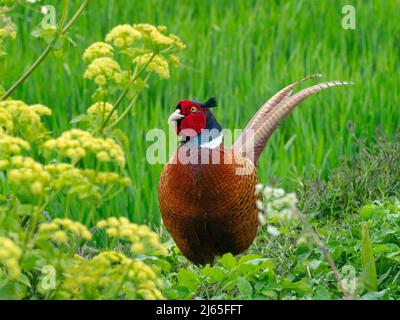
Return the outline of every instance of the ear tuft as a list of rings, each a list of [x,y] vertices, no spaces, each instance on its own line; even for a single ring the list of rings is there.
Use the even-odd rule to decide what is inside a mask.
[[[209,99],[205,102],[200,104],[201,107],[206,108],[210,108],[215,107],[217,106],[217,102],[215,98],[211,98]]]

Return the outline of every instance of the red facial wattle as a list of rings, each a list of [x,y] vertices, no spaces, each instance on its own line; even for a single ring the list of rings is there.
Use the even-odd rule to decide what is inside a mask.
[[[178,130],[178,135],[193,136],[197,135],[205,128],[206,124],[206,117],[204,112],[202,111],[198,111],[194,113],[190,113],[183,118],[180,124],[180,128]]]
[[[206,118],[205,111],[200,105],[200,104],[193,101],[187,100],[182,100],[178,103],[177,107],[182,115],[185,117],[178,121],[177,126],[177,135],[194,136],[198,135],[205,127],[206,125]]]

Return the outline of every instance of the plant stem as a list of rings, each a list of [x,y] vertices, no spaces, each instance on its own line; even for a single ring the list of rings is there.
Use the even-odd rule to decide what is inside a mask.
[[[110,119],[112,115],[116,110],[117,108],[125,97],[129,91],[129,87],[125,89],[124,90],[120,96],[118,98],[113,108],[109,114],[106,119],[103,123],[101,128],[100,131],[102,131],[107,123]]]
[[[84,9],[87,5],[89,1],[90,0],[84,0],[83,2],[76,12],[64,28],[62,32],[64,34],[66,33],[77,19],[80,16]]]
[[[115,126],[121,121],[134,105],[137,99],[139,94],[137,94],[132,100],[131,102],[121,115],[119,116],[117,120],[108,127],[105,129],[110,129]],[[145,78],[145,82],[147,81],[150,75],[150,72]]]
[[[104,130],[104,129],[106,125],[110,119],[112,115],[125,97],[129,91],[129,85],[122,93],[117,100],[113,108],[109,114],[107,118],[104,122],[100,130],[100,131]],[[153,53],[149,60],[147,62],[144,66],[139,72],[135,72],[135,73],[130,81],[130,83],[134,83],[143,72],[144,72],[148,65],[149,65],[156,55],[156,53]],[[133,98],[136,99],[136,98],[137,97]]]
[[[24,257],[25,257],[29,241],[33,235],[35,231],[39,217],[39,216],[46,207],[48,203],[48,201],[44,201],[44,203],[42,206],[38,206],[36,210],[32,210],[32,213],[29,221],[29,225],[27,228],[24,241],[23,244],[22,250],[22,254],[19,261],[23,261]]]
[[[49,45],[48,45],[41,55],[39,57],[30,67],[15,83],[11,86],[0,100],[1,101],[3,101],[7,99],[33,72],[45,59],[50,52],[53,46]]]
[[[67,18],[68,14],[69,7],[69,3],[68,0],[64,0],[64,5],[62,15],[59,24],[57,28],[57,30],[62,30],[63,27]],[[58,38],[59,34],[55,37]],[[60,33],[60,31],[57,32]]]
[[[51,51],[60,36],[65,34],[76,20],[83,10],[89,1],[90,0],[85,0],[71,19],[64,28],[65,21],[68,10],[69,5],[69,1],[66,0],[64,6],[63,13],[60,26],[61,24],[62,31],[58,33],[53,41],[47,46],[43,52],[37,59],[19,79],[13,84],[1,98],[0,101],[3,101],[10,97],[13,92],[30,76],[45,59]]]
[[[120,122],[125,116],[133,106],[135,103],[138,97],[138,94],[134,97],[133,98],[128,106],[116,121],[114,122],[109,126],[105,129],[110,129]]]
[[[89,212],[88,217],[87,217],[85,225],[88,226],[90,225],[90,223],[92,220],[96,207],[93,205],[92,205]]]

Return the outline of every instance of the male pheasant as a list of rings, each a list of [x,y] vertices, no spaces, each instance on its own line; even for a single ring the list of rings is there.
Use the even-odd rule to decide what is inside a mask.
[[[169,123],[174,126],[178,135],[185,137],[176,153],[165,166],[160,176],[158,194],[159,204],[163,222],[183,255],[195,264],[212,263],[215,257],[228,252],[238,254],[246,250],[254,240],[258,226],[258,210],[256,204],[255,186],[258,182],[255,165],[264,147],[280,121],[307,97],[329,87],[352,84],[348,82],[336,81],[321,83],[302,90],[292,95],[293,88],[303,81],[321,76],[317,74],[309,76],[282,89],[263,105],[250,121],[241,135],[230,148],[222,143],[221,127],[209,109],[217,105],[214,97],[204,103],[182,99],[169,119]]]

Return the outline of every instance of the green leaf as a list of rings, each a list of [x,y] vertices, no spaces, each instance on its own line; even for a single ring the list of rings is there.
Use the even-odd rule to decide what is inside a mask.
[[[373,253],[376,254],[386,253],[395,255],[400,254],[400,247],[397,245],[392,243],[388,243],[386,244],[382,244],[374,245],[373,249]]]
[[[38,38],[42,40],[46,43],[49,44],[54,41],[56,35],[57,29],[55,28],[46,28],[41,25],[43,24],[39,24],[37,27],[35,27],[31,33],[33,37]]]
[[[28,287],[31,287],[31,284],[29,279],[25,274],[21,273],[17,278],[17,282],[18,281]]]
[[[262,293],[261,294],[270,299],[275,300],[279,297],[278,296],[277,292],[270,290],[264,290],[260,292]]]
[[[364,218],[362,219],[368,220],[378,215],[378,216],[382,216],[387,214],[387,210],[384,207],[376,205],[377,204],[370,204],[363,207],[359,210],[359,214]]]
[[[21,267],[22,267],[24,271],[31,270],[35,267],[36,264],[39,259],[39,255],[37,251],[36,250],[32,250],[32,251],[27,252],[22,262],[21,263]]]
[[[335,261],[340,258],[340,257],[344,251],[344,247],[341,245],[337,245],[339,246],[334,247],[334,249],[330,252],[333,260]]]
[[[187,287],[178,286],[175,288],[168,288],[164,290],[164,293],[167,298],[171,300],[181,299],[190,297],[191,295]]]
[[[67,52],[69,48],[75,46],[75,42],[67,35],[66,34],[62,35],[58,38],[53,47],[53,54],[57,57],[61,57]]]
[[[332,296],[328,289],[324,287],[320,286],[316,289],[315,294],[316,298],[322,300],[328,300],[332,298]]]
[[[361,257],[361,261],[363,273],[363,279],[367,289],[371,291],[377,291],[377,278],[375,262],[373,251],[372,242],[369,233],[368,227],[368,223],[366,221],[362,226],[362,238]]]
[[[322,261],[314,259],[315,260],[311,260],[308,264],[311,269],[314,270],[319,269],[317,268],[321,265]]]
[[[146,257],[146,260],[148,260],[152,263],[161,267],[163,271],[168,272],[169,272],[173,269],[172,268],[171,264],[167,261],[165,259],[153,256],[149,257]]]
[[[189,270],[183,269],[181,269],[178,273],[177,278],[178,276],[178,281],[180,285],[185,287],[189,289],[190,292],[195,292],[197,289],[200,283],[195,273]]]
[[[238,262],[239,264],[244,263],[257,264],[261,261],[269,260],[270,259],[264,258],[260,255],[254,254],[249,254],[241,257]]]
[[[70,124],[73,124],[78,123],[82,121],[87,121],[89,118],[90,117],[86,114],[83,114],[79,115],[73,118],[70,122]]]
[[[386,289],[378,292],[370,292],[366,294],[361,297],[362,300],[372,300],[385,299],[385,295],[387,294],[387,290]]]
[[[219,267],[211,267],[208,265],[201,270],[201,275],[203,275],[209,278],[210,282],[218,282],[218,283],[222,282],[225,276],[225,273],[223,269]]]
[[[239,290],[241,296],[247,298],[251,296],[253,292],[253,288],[251,284],[247,279],[243,277],[239,277],[237,282],[237,286]]]
[[[148,88],[147,82],[139,78],[137,79],[136,79],[134,83],[131,84],[131,88],[134,90],[134,94],[136,94],[146,88]]]
[[[311,292],[312,290],[308,282],[307,278],[304,278],[299,281],[295,282],[290,281],[289,279],[281,278],[280,279],[280,285],[281,283],[283,289],[294,290],[297,294],[302,295],[304,295]]]
[[[236,258],[231,254],[233,253],[226,253],[218,260],[221,265],[225,267],[225,268],[229,270],[233,268],[236,264],[237,262]]]

